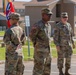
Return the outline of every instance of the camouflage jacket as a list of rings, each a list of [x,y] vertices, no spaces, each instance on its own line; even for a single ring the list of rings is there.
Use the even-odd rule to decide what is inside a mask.
[[[58,46],[65,46],[70,45],[74,43],[73,38],[73,32],[70,24],[68,22],[65,26],[63,23],[60,22],[55,25],[53,39],[54,37],[54,43]]]
[[[45,30],[46,28],[45,24],[42,20],[36,23],[32,26],[30,34],[30,38],[33,43],[33,45],[37,48],[41,48],[50,46],[49,45],[49,38]]]
[[[21,44],[25,37],[25,33],[24,33],[22,28],[20,26],[16,25],[12,25],[9,29],[7,29],[4,35],[3,40],[6,45],[6,50],[12,52],[14,52],[19,44]]]

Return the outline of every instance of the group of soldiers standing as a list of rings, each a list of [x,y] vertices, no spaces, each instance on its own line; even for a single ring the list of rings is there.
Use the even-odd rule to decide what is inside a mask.
[[[51,71],[50,73],[51,69],[51,59],[50,46],[49,42],[50,40],[49,36],[51,35],[49,35],[50,31],[49,33],[50,26],[49,22],[53,13],[49,10],[49,9],[46,8],[42,9],[41,13],[42,15],[42,19],[33,25],[30,33],[30,38],[33,43],[34,49],[34,62],[33,75],[50,75]],[[71,74],[67,71],[70,69],[71,61],[71,56],[73,52],[72,49],[72,47],[75,48],[75,45],[73,39],[73,31],[71,26],[70,23],[66,22],[68,21],[68,14],[67,12],[63,12],[62,14],[61,12],[61,21],[54,26],[54,30],[53,39],[56,46],[57,52],[57,56],[58,56],[57,60],[57,64],[59,71],[59,75],[69,75]],[[63,73],[63,69],[62,71],[65,57],[65,73]]]
[[[32,26],[29,37],[31,38],[29,39],[33,42],[34,52],[34,61],[33,74],[31,75],[50,75],[51,71],[51,57],[50,46],[49,42],[50,40],[50,36],[51,32],[50,34],[51,28],[50,30],[51,24],[50,26],[49,22],[51,18],[53,13],[47,8],[45,8],[41,10],[41,13],[42,19],[33,25]],[[23,61],[22,44],[23,39],[24,41],[25,35],[25,34],[21,27],[17,24],[19,20],[19,14],[13,13],[9,16],[9,17],[11,25],[13,25],[8,29],[6,31],[3,39],[5,44],[6,44],[6,53],[5,70],[5,75],[23,75],[24,69]],[[59,71],[59,75],[72,75],[70,74],[69,74],[68,70],[70,69],[71,62],[71,58],[73,51],[72,52],[72,47],[75,48],[75,45],[73,39],[73,31],[71,26],[70,23],[66,22],[68,21],[68,14],[67,12],[63,12],[61,15],[61,21],[55,25],[54,30],[54,32],[53,39],[56,46],[58,58],[57,59],[57,64]],[[65,59],[65,72],[64,74],[62,69],[63,69],[64,57]]]

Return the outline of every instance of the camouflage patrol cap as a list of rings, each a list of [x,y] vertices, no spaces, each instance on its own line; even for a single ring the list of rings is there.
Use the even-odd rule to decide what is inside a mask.
[[[62,12],[61,15],[61,17],[68,17],[68,13],[66,12]]]
[[[9,15],[9,19],[14,19],[19,20],[20,14],[16,13],[12,13]]]
[[[49,10],[51,9],[45,8],[44,9],[43,8],[41,12],[47,14],[52,15],[53,13]]]

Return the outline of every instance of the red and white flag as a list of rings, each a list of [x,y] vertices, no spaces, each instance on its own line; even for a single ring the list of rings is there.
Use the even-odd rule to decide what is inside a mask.
[[[9,18],[9,15],[13,12],[15,12],[15,10],[12,2],[10,1],[9,0],[6,8],[6,15],[8,28],[10,28],[11,24],[10,26]]]

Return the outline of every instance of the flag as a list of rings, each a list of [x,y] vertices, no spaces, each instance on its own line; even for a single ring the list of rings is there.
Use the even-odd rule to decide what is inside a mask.
[[[6,14],[6,0],[3,0],[3,13]]]
[[[9,15],[13,12],[15,12],[15,10],[12,2],[10,1],[9,1],[6,8],[6,15],[8,27],[9,29],[11,25],[10,24],[9,19]]]

